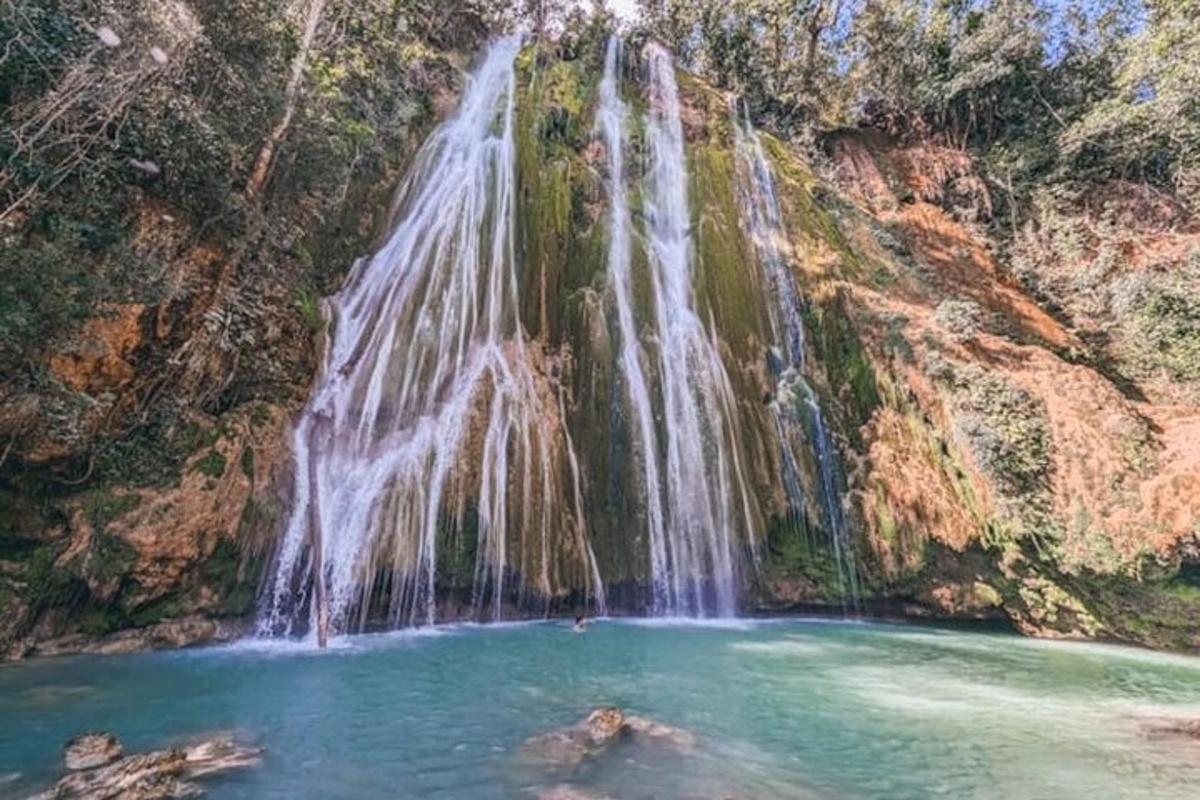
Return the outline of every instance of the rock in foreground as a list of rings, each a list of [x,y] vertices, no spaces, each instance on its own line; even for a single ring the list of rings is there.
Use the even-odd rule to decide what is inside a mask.
[[[67,769],[71,771],[90,769],[106,765],[116,760],[122,755],[123,747],[117,738],[109,733],[85,733],[69,741],[65,747],[64,758]]]
[[[601,707],[592,711],[582,720],[574,725],[532,737],[523,744],[521,754],[525,760],[563,771],[572,771],[586,760],[600,757],[617,742],[626,737],[632,737],[641,742],[666,746],[679,752],[688,752],[695,747],[695,737],[689,732],[645,718],[626,714],[620,709],[613,707]]]
[[[261,760],[262,749],[242,746],[227,737],[208,739],[193,745],[122,757],[122,744],[110,733],[88,733],[71,740],[66,746],[65,761],[69,773],[50,789],[31,800],[156,800],[203,796],[204,790],[192,781],[197,778],[226,770],[257,765]]]

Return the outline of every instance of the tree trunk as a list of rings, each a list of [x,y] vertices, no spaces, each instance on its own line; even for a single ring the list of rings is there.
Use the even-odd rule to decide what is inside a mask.
[[[820,36],[824,28],[823,18],[825,9],[825,2],[819,2],[813,12],[807,26],[808,39],[805,53],[803,83],[806,92],[810,92],[814,84],[814,78],[816,55]]]
[[[266,181],[276,150],[285,137],[295,112],[307,62],[324,7],[326,0],[310,0],[304,28],[299,48],[292,61],[290,75],[285,91],[285,102],[283,114],[259,152],[247,183],[246,195],[253,200],[259,195]]]

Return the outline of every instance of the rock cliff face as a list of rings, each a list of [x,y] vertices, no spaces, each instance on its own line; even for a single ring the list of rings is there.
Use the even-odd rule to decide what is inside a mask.
[[[1175,649],[1200,648],[1200,376],[1192,362],[1197,327],[1162,333],[1147,306],[1172,303],[1197,275],[1200,234],[1188,220],[1151,218],[1135,197],[1114,186],[1110,215],[1124,230],[1120,263],[1086,286],[1080,278],[1101,247],[1084,236],[1077,269],[1038,247],[1046,221],[1000,248],[985,234],[989,197],[965,153],[927,145],[902,145],[867,129],[828,133],[818,153],[804,154],[763,134],[782,213],[781,251],[799,292],[808,354],[803,377],[824,410],[840,464],[838,486],[861,605],[919,615],[1006,619],[1033,635],[1104,636]],[[0,645],[14,655],[94,646],[120,650],[144,640],[175,644],[227,634],[249,619],[288,507],[291,482],[289,432],[316,370],[314,302],[288,285],[287,269],[299,259],[326,259],[331,291],[353,252],[386,231],[387,192],[437,112],[431,113],[393,160],[346,183],[353,206],[338,205],[316,241],[297,234],[268,280],[238,265],[248,257],[181,209],[151,201],[138,203],[128,248],[136,255],[161,257],[169,290],[156,301],[93,307],[77,330],[39,353],[41,383],[7,378],[2,389],[0,487]],[[598,37],[553,57],[528,49],[518,58],[516,232],[523,318],[540,378],[578,452],[581,514],[613,610],[645,610],[651,567],[630,455],[621,445],[623,415],[609,307],[604,149],[595,126],[604,41]],[[835,552],[829,515],[814,504],[791,508],[773,418],[769,284],[740,206],[736,130],[728,98],[680,74],[698,315],[711,324],[734,393],[739,463],[749,485],[756,552],[740,575],[742,611],[825,607],[839,613],[851,599]],[[554,539],[555,555],[514,531],[510,567],[555,561],[554,581],[513,595],[506,614],[566,610],[582,602],[590,577],[573,534]],[[472,508],[438,550],[444,616],[471,613],[465,594],[477,569]],[[226,392],[228,361],[240,357],[275,373],[267,391]],[[806,446],[795,469],[805,497],[821,496],[819,455]],[[645,105],[643,64],[631,56],[622,81],[637,118]],[[161,394],[201,398],[210,391],[221,399],[161,414]],[[645,158],[645,132],[633,123],[630,158]],[[203,343],[245,334],[250,344],[223,350]],[[1084,225],[1087,208],[1060,213],[1058,225]],[[563,528],[576,523],[575,498],[563,496]],[[634,191],[629,201],[636,220],[645,200]],[[449,91],[450,81],[428,85],[429,96]],[[634,274],[645,274],[644,256],[634,255]]]
[[[1077,282],[1057,302],[1036,302],[1037,272],[1018,283],[1011,262],[1023,257],[1019,244],[1006,265],[967,219],[985,206],[963,155],[930,147],[898,147],[867,131],[832,136],[829,147],[842,196],[848,204],[833,212],[865,269],[857,275],[842,268],[841,281],[879,388],[879,403],[859,430],[864,442],[852,482],[864,534],[887,592],[906,591],[927,607],[955,614],[1001,609],[1026,633],[1046,635],[1108,635],[1165,647],[1195,648],[1197,630],[1188,619],[1196,601],[1196,384],[1133,356],[1121,331],[1129,318]],[[1111,287],[1148,279],[1146,256],[1155,251],[1160,266],[1184,276],[1195,267],[1155,244],[1155,223],[1132,212],[1138,197],[1112,196],[1109,214],[1127,217],[1123,236],[1132,253],[1103,277]],[[1113,314],[1109,344],[1089,336],[1101,314]],[[1195,258],[1195,229],[1169,238]],[[1087,271],[1099,247],[1081,247],[1076,271]],[[1074,313],[1067,303],[1092,305],[1091,317]],[[1073,265],[1054,263],[1055,273],[1070,273]],[[1085,214],[1073,222],[1087,228]]]

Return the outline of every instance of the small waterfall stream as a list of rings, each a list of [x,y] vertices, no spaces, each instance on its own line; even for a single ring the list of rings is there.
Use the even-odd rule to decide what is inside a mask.
[[[803,413],[807,418],[811,446],[820,483],[821,508],[830,537],[843,602],[856,610],[859,606],[858,576],[850,535],[842,509],[840,464],[837,450],[824,419],[820,401],[805,375],[806,346],[800,296],[789,262],[790,246],[778,201],[773,173],[760,137],[747,112],[740,114],[737,100],[730,105],[738,170],[738,187],[742,215],[766,276],[771,300],[766,306],[776,345],[771,364],[777,388],[770,407],[782,450],[783,478],[791,515],[803,514],[804,498],[799,472],[799,457],[795,448],[805,437]]]
[[[664,584],[666,535],[660,474],[658,437],[645,366],[646,356],[639,339],[635,317],[631,270],[633,229],[626,185],[625,156],[628,109],[621,97],[620,70],[623,48],[620,38],[612,36],[606,48],[604,73],[599,89],[597,124],[605,144],[609,209],[608,275],[611,293],[616,307],[619,344],[618,365],[633,420],[633,447],[640,467],[641,491],[651,547],[656,612],[670,611],[667,593],[659,587]]]
[[[654,42],[646,48],[649,78],[646,130],[649,158],[645,184],[646,233],[662,399],[663,428],[666,441],[665,463],[667,519],[664,534],[650,542],[656,612],[671,615],[733,615],[737,608],[735,538],[739,530],[753,546],[754,534],[747,492],[736,445],[738,439],[733,392],[710,326],[707,330],[699,315],[692,285],[693,245],[688,200],[688,178],[680,105],[672,55]]]
[[[375,604],[385,598],[388,623],[394,626],[435,622],[439,533],[462,530],[469,505],[477,515],[473,600],[476,616],[499,619],[509,585],[510,541],[538,537],[520,552],[521,581],[547,597],[551,594],[550,539],[557,529],[573,524],[594,595],[602,604],[603,589],[583,524],[574,451],[554,393],[533,363],[540,355],[521,326],[514,246],[515,182],[514,112],[516,88],[514,65],[521,39],[511,36],[494,42],[469,84],[457,114],[437,128],[423,146],[401,192],[400,219],[383,249],[356,267],[342,290],[325,303],[331,329],[318,382],[293,437],[296,465],[293,511],[284,533],[274,583],[260,627],[267,633],[287,633],[305,606],[319,635],[363,627]],[[575,491],[574,519],[555,513],[556,505]],[[570,490],[561,484],[568,470],[573,473]]]

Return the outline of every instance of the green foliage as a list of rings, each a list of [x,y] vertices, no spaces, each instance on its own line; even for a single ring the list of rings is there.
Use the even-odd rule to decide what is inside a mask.
[[[81,236],[76,229],[53,237],[28,236],[22,243],[12,236],[0,250],[0,359],[13,361],[33,347],[41,346],[65,329],[70,329],[94,313],[96,284],[92,276],[78,267],[79,259],[86,257]]]
[[[129,620],[118,608],[110,607],[87,606],[79,615],[76,622],[80,631],[89,636],[100,637],[119,630],[127,625]]]
[[[1197,633],[1195,621],[1200,611],[1200,587],[1195,578],[1197,569],[1194,562],[1163,576],[1150,579],[1135,579],[1122,575],[1081,574],[1070,578],[1071,589],[1084,599],[1115,636],[1158,648],[1193,651],[1200,646],[1200,637]]]
[[[200,449],[211,445],[214,440],[214,433],[191,421],[179,406],[164,403],[154,407],[145,422],[123,436],[103,440],[97,447],[94,464],[96,474],[114,485],[166,487],[177,484],[188,459]]]
[[[1110,90],[1060,136],[1060,145],[1073,166],[1109,176],[1134,174],[1156,185],[1173,187],[1196,208],[1200,200],[1200,104],[1197,100],[1197,88],[1200,84],[1200,5],[1179,0],[1147,0],[1149,18],[1145,26],[1122,43]]]
[[[93,542],[86,565],[87,574],[102,582],[119,581],[136,561],[137,554],[134,547],[116,535],[98,533]]]
[[[31,610],[35,612],[51,608],[70,608],[77,605],[86,599],[89,593],[86,585],[77,576],[55,564],[63,549],[59,545],[49,544],[41,547],[27,562],[23,574],[23,579],[27,587],[27,599]]]
[[[315,332],[320,330],[324,326],[324,321],[320,306],[320,298],[313,292],[303,289],[297,289],[294,304],[309,330]]]
[[[136,627],[145,627],[165,620],[183,615],[184,609],[178,598],[173,596],[169,596],[150,603],[138,609],[129,615],[126,624]]]
[[[825,369],[827,382],[834,401],[823,403],[824,407],[837,416],[841,423],[838,428],[849,433],[854,444],[860,444],[860,427],[880,404],[881,396],[870,357],[859,338],[843,305],[844,300],[838,300],[826,306],[819,306],[807,315],[806,321],[811,320],[816,328],[817,335],[811,339]]]
[[[100,491],[94,495],[85,503],[84,512],[98,535],[103,534],[107,525],[138,507],[141,503],[142,499],[140,495],[133,493],[115,494],[105,491]]]
[[[214,448],[210,450],[199,459],[194,466],[195,471],[205,476],[215,480],[220,478],[224,475],[227,465],[227,461],[224,455]]]
[[[213,551],[204,562],[201,579],[203,584],[223,599],[220,612],[230,614],[245,614],[253,608],[254,587],[247,571],[243,571],[244,557],[234,542],[223,537],[217,543]]]
[[[1200,296],[1197,291],[1200,281],[1178,282],[1166,285],[1141,289],[1133,319],[1135,334],[1131,339],[1133,348],[1151,368],[1165,370],[1174,380],[1200,382]]]
[[[955,371],[954,379],[959,411],[958,428],[965,437],[977,462],[1005,494],[1028,501],[1044,495],[1049,489],[1050,458],[1049,453],[1049,429],[1044,410],[1032,395],[1007,381],[1000,375],[973,364]]]
[[[777,576],[793,580],[798,578],[809,585],[813,601],[832,602],[844,602],[850,598],[843,596],[839,588],[843,586],[843,579],[834,552],[827,542],[816,543],[803,519],[773,518],[768,526],[764,556],[763,570],[766,577]]]
[[[837,102],[842,84],[837,80],[838,46],[843,37],[849,5],[831,0],[641,0],[642,13],[650,33],[672,47],[685,67],[702,75],[716,85],[739,92],[757,113],[779,131],[793,131],[801,121],[820,119],[837,122],[842,106]]]
[[[999,218],[1014,225],[1034,192],[1047,184],[1133,177],[1171,191],[1193,206],[1200,197],[1200,105],[1195,100],[1200,71],[1200,5],[1172,0],[1068,0],[1051,5],[1033,0],[973,0],[969,2],[870,0],[847,4],[805,0],[643,0],[646,29],[676,49],[682,64],[721,86],[742,93],[760,124],[792,135],[816,123],[843,123],[862,119],[908,138],[934,137],[975,150],[993,192]]]
[[[76,19],[58,2],[23,3],[7,2],[0,7],[0,42],[11,43],[0,62],[0,114],[4,113],[8,107],[26,97],[35,96],[45,91],[57,75],[55,70],[46,66],[54,64],[65,55],[69,57],[78,56],[94,37],[81,29]]]
[[[255,472],[255,454],[252,446],[246,445],[242,450],[240,457],[240,463],[243,475],[253,483]]]

